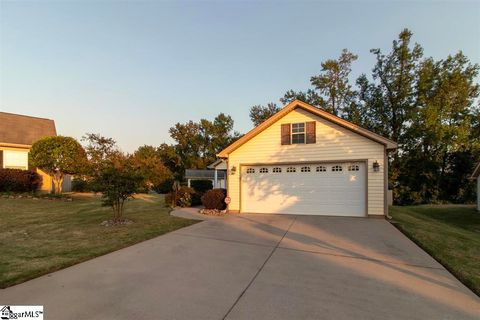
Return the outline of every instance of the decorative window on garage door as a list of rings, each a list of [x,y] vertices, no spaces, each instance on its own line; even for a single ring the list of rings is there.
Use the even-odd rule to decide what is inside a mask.
[[[343,171],[343,169],[341,165],[335,165],[334,167],[333,165],[331,171],[335,172],[339,172]]]
[[[325,166],[317,166],[316,168],[316,172],[326,172],[327,170]]]
[[[268,168],[260,168],[259,172],[262,173],[268,173]]]
[[[248,168],[246,171],[247,174],[251,174],[255,173],[255,169],[253,168]]]
[[[305,167],[301,167],[301,172],[310,172],[311,170],[309,166],[303,166]]]
[[[286,169],[287,173],[292,173],[296,172],[296,168],[294,167],[289,167]]]
[[[357,165],[349,165],[348,167],[348,171],[359,171],[359,166]]]
[[[274,167],[272,170],[273,173],[281,173],[282,172],[282,168],[280,167]]]

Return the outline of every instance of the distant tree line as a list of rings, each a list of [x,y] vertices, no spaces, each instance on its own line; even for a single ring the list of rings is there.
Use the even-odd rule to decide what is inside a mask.
[[[281,104],[285,105],[296,99],[306,102],[398,142],[400,149],[389,157],[390,166],[389,183],[394,192],[394,199],[397,204],[411,204],[445,202],[469,202],[474,200],[474,185],[469,176],[480,157],[480,131],[479,84],[475,82],[479,69],[479,64],[472,64],[462,51],[439,60],[424,56],[422,47],[416,43],[412,43],[412,32],[406,29],[399,34],[398,39],[394,40],[390,52],[384,53],[379,49],[370,50],[377,60],[369,77],[365,74],[359,75],[354,84],[350,83],[351,65],[358,57],[344,48],[338,59],[330,59],[321,63],[320,73],[310,78],[311,87],[304,91],[289,90],[280,99]],[[259,105],[251,106],[250,117],[254,125],[258,125],[280,109],[274,102],[265,106]]]

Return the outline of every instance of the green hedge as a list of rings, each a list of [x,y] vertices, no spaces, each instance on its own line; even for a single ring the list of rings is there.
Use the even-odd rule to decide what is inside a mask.
[[[213,189],[213,184],[211,180],[191,180],[190,185],[194,190],[198,192],[203,194],[209,190]]]
[[[42,178],[39,174],[34,171],[29,170],[13,169],[0,169],[0,192],[34,192],[38,190],[42,184]]]

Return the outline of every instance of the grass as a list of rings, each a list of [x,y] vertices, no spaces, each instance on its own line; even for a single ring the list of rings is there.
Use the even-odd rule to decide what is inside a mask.
[[[480,214],[473,206],[459,205],[422,205],[419,206],[392,207],[390,213],[399,229],[443,265],[462,282],[479,296],[480,294]]]
[[[125,217],[135,222],[133,224],[113,227],[103,227],[100,223],[111,218],[111,209],[107,207],[101,207],[100,197],[89,194],[73,194],[73,201],[38,199],[10,199],[0,198],[0,288],[4,288],[39,276],[134,244],[192,224],[196,221],[170,216],[169,209],[164,206],[163,196],[157,195],[138,195],[135,200],[129,201],[125,207]]]

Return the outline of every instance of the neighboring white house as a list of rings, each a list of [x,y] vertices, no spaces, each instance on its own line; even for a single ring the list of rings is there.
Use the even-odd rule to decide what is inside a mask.
[[[480,163],[478,163],[472,175],[472,178],[477,180],[477,210],[480,211]]]
[[[56,130],[54,120],[2,112],[0,113],[0,168],[19,169],[26,170],[31,168],[28,162],[28,153],[33,143],[45,137],[52,136],[56,136]],[[48,192],[52,190],[52,178],[41,170],[35,169],[42,176],[43,182],[40,189]],[[67,176],[63,185],[63,191],[70,191],[70,176]]]
[[[198,180],[208,180],[212,181],[213,188],[225,188],[226,183],[225,176],[225,172],[216,170],[196,169],[186,169],[185,172],[185,178],[187,181],[187,186],[190,187],[191,185],[191,181]]]
[[[387,154],[397,148],[397,143],[296,99],[274,115],[219,153],[218,157],[225,161],[227,169],[227,191],[231,201],[227,210],[231,212],[322,215],[345,216],[382,216],[388,214],[387,195],[388,167]]]

